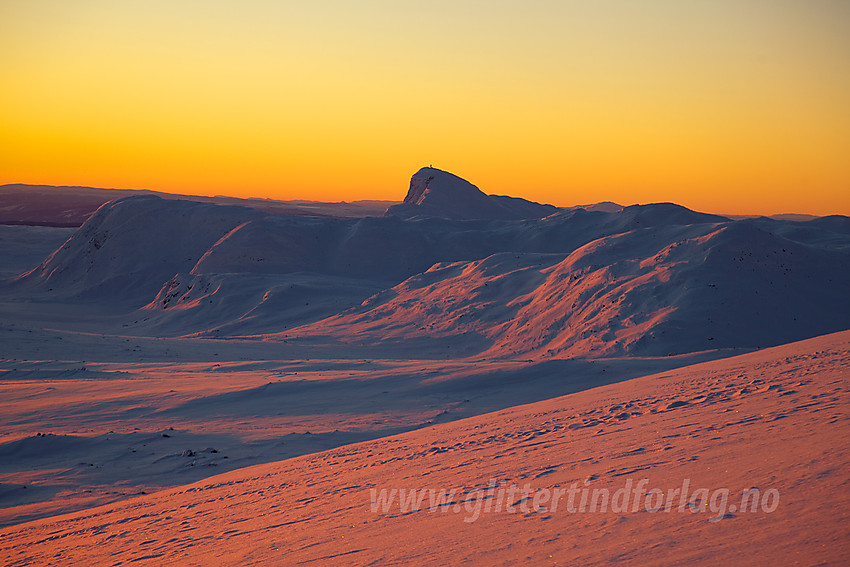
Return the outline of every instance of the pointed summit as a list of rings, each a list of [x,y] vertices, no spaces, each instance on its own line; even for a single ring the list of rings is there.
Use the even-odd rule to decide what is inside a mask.
[[[554,206],[540,204],[517,198],[488,195],[482,192],[478,187],[451,173],[430,167],[423,167],[412,176],[408,192],[402,204],[390,207],[385,214],[407,218],[421,215],[457,219],[504,219],[502,220],[540,218],[558,211]]]
[[[482,191],[467,181],[451,173],[430,167],[423,167],[412,176],[408,192],[403,202],[407,204],[422,205],[427,196],[430,204],[445,199],[475,200],[486,196]]]

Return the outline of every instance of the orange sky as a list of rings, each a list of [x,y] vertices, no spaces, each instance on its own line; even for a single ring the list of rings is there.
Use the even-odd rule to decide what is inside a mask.
[[[623,204],[672,201],[700,210],[727,213],[850,213],[850,3],[842,0],[545,1],[441,0],[284,1],[160,0],[142,2],[38,0],[6,0],[0,6],[0,181],[149,189],[187,193],[329,200],[402,199],[412,172],[429,163],[465,177],[488,193],[509,194],[562,206],[612,199]]]

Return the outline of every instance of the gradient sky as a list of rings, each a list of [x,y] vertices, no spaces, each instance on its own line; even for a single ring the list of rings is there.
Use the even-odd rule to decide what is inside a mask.
[[[338,200],[403,198],[410,175],[426,164],[462,175],[488,193],[509,194],[562,206],[610,200],[624,204],[672,201],[700,210],[725,213],[850,213],[850,2],[839,0],[559,0],[296,1],[146,0],[0,0],[0,182],[138,188],[184,193]]]

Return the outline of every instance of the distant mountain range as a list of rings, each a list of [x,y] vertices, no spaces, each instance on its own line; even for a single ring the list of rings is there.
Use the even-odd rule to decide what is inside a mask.
[[[204,203],[247,207],[274,214],[349,217],[378,216],[397,201],[364,200],[349,202],[328,203],[304,200],[281,200],[254,198],[240,198],[221,196],[209,197],[175,194],[144,190],[107,189],[82,187],[14,184],[0,185],[0,224],[67,227],[80,226],[102,205],[110,201],[138,195],[152,195],[169,200],[187,200]]]
[[[850,314],[850,217],[835,216],[800,222],[764,218],[737,220],[697,212],[669,203],[622,207],[607,203],[602,210],[562,209],[518,199],[488,196],[458,176],[425,167],[414,175],[404,203],[390,207],[386,215],[355,218],[273,213],[256,208],[137,195],[104,204],[63,245],[32,271],[2,283],[3,292],[40,301],[98,302],[121,314],[122,332],[176,336],[253,336],[271,340],[337,340],[373,348],[413,341],[431,355],[448,344],[470,355],[504,357],[660,355],[723,348],[759,348],[846,329]]]
[[[436,168],[425,167],[412,176],[408,193],[403,201],[371,200],[359,200],[348,202],[326,202],[303,200],[283,200],[218,196],[210,197],[167,193],[145,190],[107,189],[86,187],[15,184],[0,185],[0,225],[17,225],[71,227],[81,226],[102,204],[130,196],[152,195],[169,200],[187,200],[196,202],[246,207],[274,214],[358,218],[388,214],[404,218],[419,216],[432,216],[457,219],[497,219],[508,220],[541,218],[558,211],[566,211],[581,208],[588,211],[617,212],[625,207],[612,202],[602,202],[561,208],[513,197],[488,195],[464,179]],[[780,214],[767,217],[777,220],[808,221],[818,217],[801,214]],[[734,220],[759,217],[757,215],[723,215]]]

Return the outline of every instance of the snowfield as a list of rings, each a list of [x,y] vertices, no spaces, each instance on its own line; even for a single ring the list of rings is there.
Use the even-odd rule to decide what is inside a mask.
[[[662,565],[693,563],[839,565],[850,554],[849,419],[850,333],[843,332],[754,353],[696,365],[398,435],[223,474],[191,484],[71,514],[35,521],[1,530],[0,553],[6,565],[147,563],[160,565],[307,564],[605,564],[611,562]],[[581,504],[584,489],[609,493],[608,506]],[[397,495],[402,490],[426,490],[419,506],[414,499],[404,507]],[[673,503],[669,510],[657,509],[659,496],[636,492],[658,490]],[[514,485],[534,491],[529,502],[507,492]],[[455,493],[431,509],[430,490]],[[613,495],[622,490],[631,504],[614,509]],[[384,507],[392,489],[397,497]],[[552,495],[563,489],[557,506]]]

